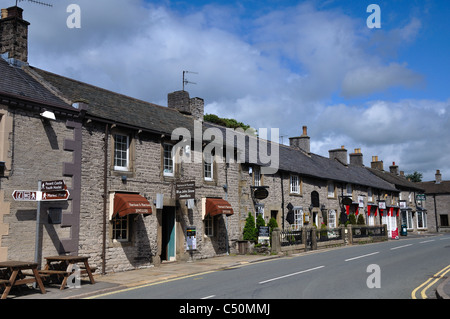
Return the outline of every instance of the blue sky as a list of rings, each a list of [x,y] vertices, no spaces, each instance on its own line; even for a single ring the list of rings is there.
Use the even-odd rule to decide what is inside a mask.
[[[313,152],[328,157],[328,150],[344,145],[349,152],[361,147],[365,165],[369,165],[373,155],[384,161],[385,170],[394,162],[407,173],[418,171],[424,174],[424,180],[433,180],[436,169],[440,169],[444,179],[450,179],[450,95],[449,91],[450,57],[450,3],[446,1],[391,0],[265,1],[211,1],[75,0],[48,1],[55,5],[50,8],[22,1],[24,16],[30,23],[29,63],[38,67],[154,103],[167,105],[167,93],[181,89],[182,70],[198,72],[187,79],[198,84],[186,86],[192,97],[197,96],[204,98],[206,112],[235,118],[256,128],[279,128],[284,142],[291,136],[299,135],[303,125],[307,125]],[[70,29],[66,27],[67,5],[77,3],[81,9],[81,29]],[[366,10],[371,3],[380,6],[381,29],[370,29],[365,22],[370,14]]]

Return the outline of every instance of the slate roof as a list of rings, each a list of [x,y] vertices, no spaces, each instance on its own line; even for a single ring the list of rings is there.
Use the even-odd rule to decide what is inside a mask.
[[[419,191],[423,191],[423,188],[417,183],[416,183],[409,181],[405,178],[398,175],[393,174],[389,172],[371,168],[367,168],[371,173],[381,178],[390,183],[395,185],[398,189],[410,189]]]
[[[43,104],[69,110],[74,110],[74,108],[53,94],[40,83],[31,76],[20,67],[11,65],[1,57],[0,60],[0,95],[10,98],[20,99],[35,103]]]
[[[416,184],[422,188],[423,188],[425,194],[450,194],[450,181],[442,181],[438,184],[435,183],[435,181],[431,181],[427,182],[420,182]]]
[[[149,131],[158,132],[170,135],[175,128],[180,127],[184,127],[190,130],[193,128],[193,121],[191,117],[182,114],[176,110],[140,100],[117,93],[72,79],[32,67],[33,71],[39,74],[42,78],[53,86],[67,98],[73,101],[81,99],[85,100],[88,104],[88,109],[86,114],[90,116],[107,120],[119,124],[124,124]]]
[[[336,160],[325,157],[312,153],[308,155],[301,150],[292,148],[288,146],[276,144],[279,146],[279,169],[286,172],[296,173],[305,176],[327,180],[331,180],[339,182],[356,184],[391,191],[398,191],[393,184],[378,177],[368,171],[366,167],[353,165],[344,165]],[[207,128],[218,128],[222,130],[223,134],[226,134],[226,128],[207,122],[203,124]],[[249,163],[248,151],[256,152],[256,149],[252,149],[247,139],[256,137],[247,137],[246,144],[246,162]],[[271,154],[271,147],[277,143],[268,143],[267,147],[268,149],[267,153]],[[254,164],[265,165],[259,161]]]
[[[72,79],[65,77],[34,67],[26,66],[30,69],[27,73],[22,68],[12,67],[0,58],[0,74],[6,74],[0,78],[0,93],[10,94],[27,99],[34,99],[44,104],[50,104],[69,109],[73,109],[70,105],[51,93],[56,92],[66,100],[72,101],[83,100],[89,104],[86,115],[92,117],[135,128],[170,135],[175,128],[182,127],[193,132],[194,122],[193,118],[170,108],[143,101]],[[356,184],[391,191],[398,191],[391,182],[378,177],[365,167],[350,165],[345,166],[337,161],[311,153],[307,155],[303,151],[279,144],[279,170],[295,173],[319,179]],[[226,128],[205,122],[202,130],[213,127],[220,128],[225,134]],[[46,86],[50,85],[52,92],[34,78],[39,78]],[[246,145],[247,159],[248,163],[249,144],[247,139]],[[269,142],[269,151],[272,144]],[[30,72],[36,76],[30,76]]]

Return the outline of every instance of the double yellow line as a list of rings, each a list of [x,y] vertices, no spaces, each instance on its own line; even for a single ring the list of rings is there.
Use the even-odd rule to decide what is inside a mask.
[[[450,265],[447,266],[435,274],[430,278],[422,284],[413,290],[411,294],[412,299],[417,299],[416,294],[416,292],[424,286],[426,285],[426,287],[422,289],[421,293],[420,294],[422,298],[423,299],[427,299],[426,292],[429,288],[435,284],[438,280],[442,278],[449,272],[450,272]]]

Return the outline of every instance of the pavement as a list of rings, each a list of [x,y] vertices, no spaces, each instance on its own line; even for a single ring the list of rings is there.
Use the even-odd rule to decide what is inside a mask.
[[[78,288],[67,288],[60,290],[58,284],[45,284],[46,294],[41,294],[39,290],[33,288],[13,289],[7,299],[80,299],[92,297],[101,294],[105,294],[124,289],[161,282],[175,280],[182,277],[197,275],[202,273],[215,271],[276,258],[283,258],[284,255],[259,255],[255,254],[241,255],[231,254],[204,259],[200,259],[191,261],[169,262],[164,262],[158,266],[102,275],[100,274],[94,275],[95,284],[90,284],[88,278],[82,277],[81,284]],[[436,297],[439,299],[450,299],[450,276],[436,288]],[[412,235],[408,234],[408,237],[401,237],[401,239],[416,238],[416,236],[424,237],[425,235]],[[432,236],[438,234],[427,234],[426,236]]]

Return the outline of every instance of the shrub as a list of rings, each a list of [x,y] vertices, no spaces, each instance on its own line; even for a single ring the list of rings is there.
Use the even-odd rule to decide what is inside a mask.
[[[364,218],[362,214],[359,214],[357,220],[357,224],[360,225],[365,225],[365,222]]]
[[[349,217],[349,224],[355,225],[357,224],[356,219],[356,218],[355,214],[350,214]]]
[[[243,230],[243,238],[244,240],[255,241],[257,240],[257,227],[256,229],[254,218],[250,212],[249,211],[248,216],[246,219],[246,223]]]

